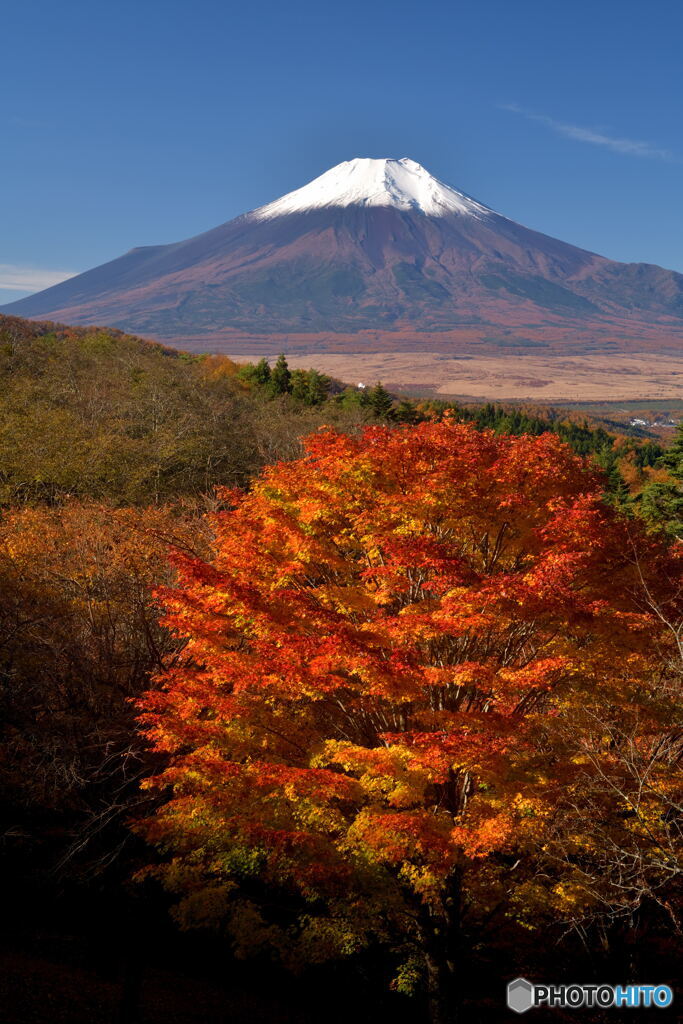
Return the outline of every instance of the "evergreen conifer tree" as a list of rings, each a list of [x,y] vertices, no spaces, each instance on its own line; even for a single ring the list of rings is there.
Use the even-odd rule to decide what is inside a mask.
[[[375,415],[379,418],[390,418],[392,413],[393,403],[392,398],[380,382],[377,382],[371,391],[369,397],[369,405]]]
[[[290,393],[292,389],[291,378],[291,374],[284,353],[280,353],[270,375],[270,387],[273,395],[280,395]]]
[[[669,469],[672,481],[655,481],[646,486],[637,500],[638,513],[648,525],[662,529],[671,536],[683,538],[683,422],[678,425],[676,437],[673,443],[663,454],[656,464]],[[647,450],[643,457],[644,463],[651,453]]]
[[[308,404],[308,375],[306,371],[298,369],[291,372],[291,390],[292,398],[296,401],[304,404]]]
[[[680,489],[675,483],[655,481],[644,488],[641,494],[637,496],[636,504],[638,515],[651,527],[664,530],[669,535],[683,539],[683,494]]]
[[[330,379],[315,369],[310,369],[307,374],[308,378],[308,391],[307,403],[313,406],[322,404],[327,400]]]
[[[260,386],[265,386],[270,382],[271,376],[271,370],[268,362],[266,358],[262,358],[256,365],[253,372],[253,379],[254,383]]]
[[[669,469],[675,480],[683,483],[683,421],[678,425],[676,437],[673,443],[666,451],[661,459],[661,464]]]
[[[394,417],[397,422],[414,425],[421,421],[421,417],[414,403],[408,400],[401,400],[394,411]]]

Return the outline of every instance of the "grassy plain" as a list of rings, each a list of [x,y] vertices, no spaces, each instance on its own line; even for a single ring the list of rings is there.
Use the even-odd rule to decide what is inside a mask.
[[[642,402],[663,401],[683,401],[683,357],[647,353],[574,355],[570,356],[530,355],[509,354],[504,356],[480,355],[454,357],[443,353],[384,352],[375,354],[351,353],[287,354],[291,368],[314,366],[321,371],[353,384],[373,385],[379,379],[388,387],[403,391],[452,397],[502,401],[509,400],[526,400],[540,403],[633,402],[642,407]],[[246,352],[232,357],[238,361],[259,358],[253,353]]]

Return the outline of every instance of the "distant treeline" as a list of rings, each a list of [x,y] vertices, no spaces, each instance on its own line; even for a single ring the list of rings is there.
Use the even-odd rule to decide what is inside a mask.
[[[380,382],[368,387],[344,385],[313,368],[291,370],[282,354],[271,368],[267,360],[239,365],[225,356],[190,355],[111,330],[60,327],[0,317],[0,504],[53,503],[70,497],[95,499],[122,506],[193,499],[209,494],[217,485],[244,486],[265,464],[299,455],[301,437],[324,425],[351,432],[372,421],[409,424],[451,416],[500,433],[537,435],[550,430],[567,442],[576,453],[592,457],[605,472],[611,497],[653,522],[677,520],[677,456],[667,457],[657,441],[613,433],[584,416],[558,409],[487,404],[477,406],[432,399],[411,399],[391,394]]]
[[[613,433],[582,415],[559,409],[538,407],[534,409],[489,403],[478,406],[432,399],[411,399],[390,394],[380,381],[371,387],[349,387],[314,370],[290,370],[285,356],[281,354],[272,368],[266,359],[244,365],[237,371],[237,378],[248,385],[255,396],[265,399],[288,399],[297,407],[316,407],[328,413],[333,410],[357,410],[382,421],[411,424],[450,416],[474,423],[479,430],[492,429],[498,434],[535,435],[551,432],[559,436],[578,454],[591,457],[605,471],[610,497],[632,511],[641,509],[641,491],[651,485],[649,471],[663,465],[664,448],[656,441],[626,434]],[[648,518],[655,520],[651,503],[645,502]]]

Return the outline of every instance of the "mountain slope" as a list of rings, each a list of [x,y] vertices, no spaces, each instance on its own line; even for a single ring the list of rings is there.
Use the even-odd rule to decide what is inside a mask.
[[[525,228],[437,180],[413,160],[352,160],[337,166],[297,191],[201,235],[175,244],[134,249],[122,257],[4,308],[15,315],[56,318],[75,323],[103,323],[200,348],[247,351],[246,345],[276,349],[286,335],[289,350],[349,347],[356,343],[383,348],[420,347],[446,351],[474,341],[495,347],[502,341],[524,345],[537,339],[581,346],[632,340],[646,346],[677,349],[683,336],[683,275],[645,264],[620,264]]]

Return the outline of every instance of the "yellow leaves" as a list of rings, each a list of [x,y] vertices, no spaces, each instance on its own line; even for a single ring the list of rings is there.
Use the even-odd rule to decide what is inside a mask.
[[[387,796],[387,802],[389,806],[398,809],[406,809],[418,805],[422,800],[424,795],[425,783],[424,776],[420,777],[414,775],[411,780],[406,779],[389,789]]]
[[[312,762],[316,765],[335,765],[355,774],[360,778],[395,779],[396,775],[405,771],[406,755],[400,748],[390,747],[369,748],[342,741],[328,740]]]
[[[441,896],[444,874],[450,864],[446,862],[440,865],[436,870],[432,864],[418,864],[408,861],[401,866],[400,873],[401,879],[420,897],[427,903],[433,905],[438,905]]]
[[[570,911],[574,912],[579,909],[589,906],[592,900],[586,889],[585,885],[577,880],[568,879],[559,883],[553,887],[551,891],[560,912],[566,913]]]
[[[400,964],[397,972],[391,984],[391,988],[398,992],[409,996],[414,994],[417,990],[422,982],[423,978],[424,966],[422,960],[418,955],[414,955]]]
[[[303,961],[307,966],[341,956],[352,956],[363,947],[363,940],[358,930],[353,928],[351,923],[344,920],[337,920],[333,917],[323,918],[308,915],[303,918],[303,926],[299,937],[298,946],[303,955]]]
[[[343,615],[359,614],[363,615],[374,611],[378,600],[375,595],[368,593],[362,586],[343,586],[327,584],[312,590],[322,605]]]
[[[283,788],[282,795],[291,802],[293,820],[297,823],[298,827],[315,833],[327,835],[331,838],[344,834],[346,827],[344,816],[334,805],[316,800],[304,800],[293,786]]]
[[[355,835],[361,828],[364,813],[375,815],[384,807],[401,812],[423,807],[426,788],[429,784],[429,772],[409,767],[411,758],[409,750],[393,746],[371,750],[344,743],[327,742],[323,751],[315,760],[316,764],[336,765],[353,774],[362,790],[366,807],[357,817],[353,829]],[[377,823],[377,819],[372,817],[373,825]]]

